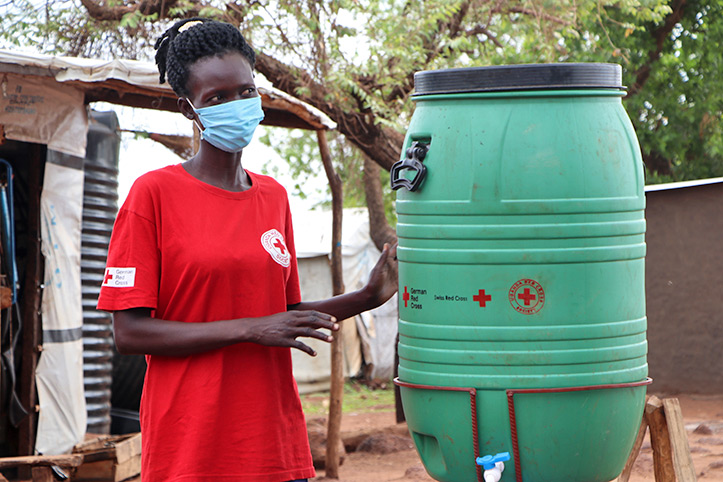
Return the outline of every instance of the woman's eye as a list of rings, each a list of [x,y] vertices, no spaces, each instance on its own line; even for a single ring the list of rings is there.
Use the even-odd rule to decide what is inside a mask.
[[[256,94],[256,89],[255,87],[251,87],[246,89],[242,93],[247,96],[252,96]]]

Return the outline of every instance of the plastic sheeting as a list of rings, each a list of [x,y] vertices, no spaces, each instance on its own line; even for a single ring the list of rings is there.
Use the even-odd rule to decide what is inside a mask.
[[[85,157],[87,125],[87,117],[83,92],[71,86],[60,84],[51,78],[23,76],[11,74],[0,74],[0,123],[3,127],[5,138],[19,141],[46,144],[49,149],[80,157]]]
[[[155,92],[172,94],[172,90],[168,84],[159,84],[157,66],[151,62],[121,59],[108,60],[54,56],[0,49],[0,66],[5,66],[5,70],[45,77],[47,82],[53,82],[56,86],[60,83],[71,82],[85,86],[101,85],[110,81],[122,81],[108,85],[122,96],[124,92],[138,93],[138,88],[145,90],[147,95],[151,95]],[[281,108],[301,117],[312,126],[334,129],[337,125],[321,111],[269,85],[258,86],[265,108],[284,103],[292,104],[295,108],[284,104]],[[51,146],[52,149],[68,152],[55,146]],[[70,154],[84,156],[69,151]],[[83,136],[83,147],[85,141]]]
[[[45,260],[44,290],[41,307],[43,323],[43,348],[36,371],[36,379],[40,409],[35,450],[42,454],[59,454],[67,452],[77,443],[84,439],[87,418],[85,402],[83,374],[83,345],[82,336],[83,322],[80,271],[81,225],[84,175],[83,171],[47,162],[45,172],[43,191],[41,197],[41,226],[42,250]]]
[[[371,378],[391,378],[394,367],[394,350],[397,331],[397,297],[393,296],[385,305],[358,316],[350,323],[343,323],[344,336],[345,374],[349,376],[356,375],[361,367],[361,356],[367,365],[365,375]],[[331,248],[331,212],[293,212],[295,239],[303,300],[315,300],[331,297],[331,272],[328,258]],[[343,215],[342,240],[342,265],[346,293],[363,287],[380,254],[369,237],[368,212],[364,209],[345,209]],[[292,350],[294,373],[300,392],[328,388],[330,376],[330,345],[320,341],[303,339],[318,352],[317,357],[311,357],[297,350]]]

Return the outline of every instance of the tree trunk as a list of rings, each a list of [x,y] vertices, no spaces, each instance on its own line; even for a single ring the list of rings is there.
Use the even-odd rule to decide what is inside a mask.
[[[376,247],[381,251],[385,243],[395,244],[397,238],[395,231],[388,223],[386,219],[382,187],[380,179],[380,166],[366,156],[364,156],[364,185],[369,218],[370,235]]]
[[[331,347],[331,384],[325,459],[326,477],[339,479],[339,454],[344,375],[343,373],[342,330],[335,332]],[[325,132],[320,130],[317,134],[322,160],[332,193],[332,245],[331,260],[333,295],[338,295],[344,292],[342,269],[341,250],[343,199],[342,183],[332,164]]]

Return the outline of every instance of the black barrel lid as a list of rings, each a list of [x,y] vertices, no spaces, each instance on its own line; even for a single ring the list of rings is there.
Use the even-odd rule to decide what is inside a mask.
[[[447,69],[416,72],[414,77],[415,95],[443,94],[504,91],[552,89],[603,88],[623,89],[621,65],[605,63],[552,63],[550,64],[527,64]]]

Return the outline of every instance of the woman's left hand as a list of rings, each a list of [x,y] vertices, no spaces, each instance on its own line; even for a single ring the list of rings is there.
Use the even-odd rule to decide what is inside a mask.
[[[383,304],[393,296],[398,290],[398,271],[397,250],[398,242],[391,246],[386,242],[379,259],[370,274],[369,280],[365,288],[372,298],[376,306]]]

